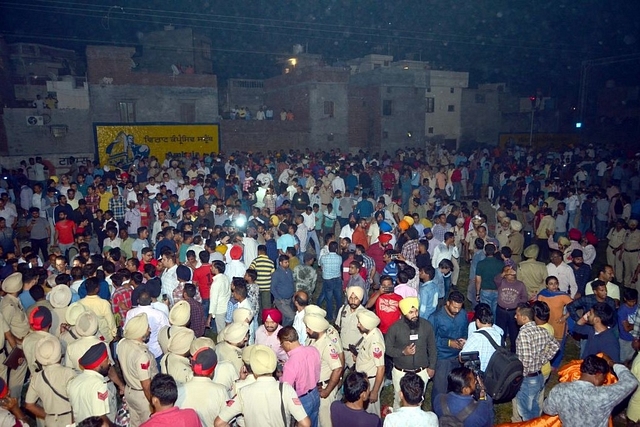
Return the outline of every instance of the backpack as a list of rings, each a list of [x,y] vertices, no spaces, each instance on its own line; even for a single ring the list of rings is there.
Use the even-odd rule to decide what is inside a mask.
[[[518,392],[523,381],[523,365],[516,355],[505,348],[498,345],[486,331],[474,331],[485,336],[496,350],[490,359],[485,372],[483,380],[486,392],[494,401],[494,403],[506,402],[512,400]]]
[[[440,427],[464,427],[464,422],[475,410],[478,404],[478,402],[474,399],[472,403],[461,410],[458,414],[454,415],[451,413],[449,408],[447,404],[447,394],[443,394],[439,396],[442,410],[443,414],[439,417],[438,422]]]

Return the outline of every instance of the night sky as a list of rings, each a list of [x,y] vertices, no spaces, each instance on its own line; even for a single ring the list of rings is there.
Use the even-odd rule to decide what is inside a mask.
[[[137,44],[148,31],[161,30],[165,24],[192,28],[212,37],[214,70],[221,80],[231,77],[266,78],[279,73],[275,63],[278,56],[291,51],[292,45],[298,43],[308,47],[309,53],[319,53],[331,64],[372,53],[392,54],[396,60],[406,58],[429,61],[433,68],[470,71],[471,84],[505,81],[516,91],[534,93],[537,87],[546,95],[576,96],[582,60],[637,54],[636,60],[597,68],[597,79],[614,79],[621,84],[636,83],[640,64],[640,1],[496,0],[465,1],[455,0],[433,0],[390,2],[355,0],[277,1],[150,0],[145,2],[128,0],[96,0],[89,3],[66,0],[49,0],[35,1],[3,0],[0,4],[0,31],[8,42],[32,42],[76,49],[82,53],[86,44]]]

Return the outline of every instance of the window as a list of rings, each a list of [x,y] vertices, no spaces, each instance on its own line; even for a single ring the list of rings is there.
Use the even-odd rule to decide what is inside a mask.
[[[202,57],[205,59],[211,59],[211,44],[207,42],[203,42],[201,43]]]
[[[484,104],[486,100],[485,95],[483,94],[476,94],[475,97],[475,103],[480,103]]]
[[[382,134],[382,139],[388,139],[388,133],[387,131],[383,131]]]
[[[433,134],[434,132],[434,128],[432,127],[428,127],[428,132],[429,134]]]
[[[386,91],[388,94],[392,93],[392,89],[391,87],[387,87],[386,90]]]
[[[334,115],[334,102],[332,101],[324,101],[324,114],[330,116],[328,117],[333,117]]]
[[[185,102],[180,104],[180,119],[182,123],[196,123],[196,107],[194,102]]]
[[[448,112],[455,112],[455,105],[448,105]]]
[[[427,93],[431,93],[431,87],[427,87],[426,91]]]
[[[135,110],[135,101],[120,101],[118,105],[120,116],[120,121],[126,123],[131,123],[136,121]]]
[[[435,109],[435,98],[431,97],[427,97],[426,100],[426,112],[429,113],[433,113]]]
[[[388,116],[392,115],[392,101],[390,100],[383,100],[382,112],[384,116]]]
[[[451,94],[455,93],[455,88],[451,87],[450,89],[450,93],[453,93]]]
[[[390,61],[386,60],[383,62],[384,67],[388,67],[390,65]]]

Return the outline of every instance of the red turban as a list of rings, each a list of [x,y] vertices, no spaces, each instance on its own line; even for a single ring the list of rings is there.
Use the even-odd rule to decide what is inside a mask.
[[[280,311],[278,309],[274,308],[269,308],[271,309],[263,309],[262,314],[262,320],[263,324],[266,320],[270,320],[275,322],[279,325],[282,321],[282,315]]]
[[[582,233],[577,229],[573,228],[568,231],[568,236],[570,240],[578,241],[581,239],[582,235]]]

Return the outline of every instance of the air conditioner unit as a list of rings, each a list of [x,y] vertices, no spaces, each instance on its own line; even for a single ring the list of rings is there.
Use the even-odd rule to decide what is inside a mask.
[[[40,126],[44,125],[44,121],[43,116],[28,116],[27,115],[26,120],[27,125],[32,126]]]

